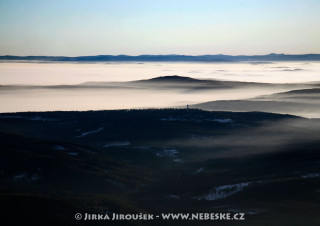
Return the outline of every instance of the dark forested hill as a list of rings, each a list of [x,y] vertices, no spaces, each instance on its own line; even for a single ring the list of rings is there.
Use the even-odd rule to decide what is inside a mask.
[[[0,205],[1,221],[7,223],[26,223],[52,225],[107,225],[147,225],[140,221],[99,221],[91,222],[74,220],[75,213],[146,213],[155,214],[175,212],[182,213],[245,213],[245,219],[241,225],[275,225],[279,222],[283,225],[315,225],[319,222],[320,194],[320,160],[319,121],[286,115],[257,112],[210,112],[193,109],[156,109],[148,110],[91,111],[83,112],[42,112],[8,113],[0,114]],[[196,225],[199,221],[168,221],[154,220],[151,225]],[[232,225],[233,221],[219,221],[219,225]],[[201,221],[201,225],[212,225],[212,221]]]

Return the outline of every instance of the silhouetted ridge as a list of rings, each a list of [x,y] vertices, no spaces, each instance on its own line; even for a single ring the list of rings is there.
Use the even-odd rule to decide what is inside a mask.
[[[188,82],[201,81],[193,78],[182,76],[172,75],[174,76],[163,76],[157,77],[147,80],[144,81],[159,82]]]
[[[307,89],[293,90],[285,92],[275,94],[278,95],[293,94],[319,94],[320,92],[320,88],[313,88],[311,89]]]

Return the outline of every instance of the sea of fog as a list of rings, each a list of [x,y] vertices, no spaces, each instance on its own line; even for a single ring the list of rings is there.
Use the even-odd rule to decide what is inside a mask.
[[[148,79],[160,76],[178,75],[201,79],[214,79],[228,81],[235,81],[265,83],[307,83],[320,81],[320,62],[264,62],[230,63],[174,63],[152,62],[145,63],[137,62],[124,63],[117,62],[81,63],[75,62],[71,63],[43,62],[7,62],[0,62],[0,112],[35,111],[76,110],[91,110],[137,108],[155,108],[184,106],[203,102],[219,100],[236,100],[257,97],[263,95],[268,95],[279,92],[289,91],[291,87],[255,88],[239,88],[212,90],[195,90],[191,91],[183,90],[149,89],[127,89],[119,88],[89,89],[71,88],[51,88],[55,85],[77,85],[87,82],[121,82]]]

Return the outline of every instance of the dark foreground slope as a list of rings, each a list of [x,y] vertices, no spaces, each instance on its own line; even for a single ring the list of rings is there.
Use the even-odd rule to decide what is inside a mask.
[[[25,224],[60,225],[209,225],[215,224],[223,225],[319,225],[320,191],[320,158],[319,121],[300,118],[294,116],[254,112],[248,113],[210,112],[189,109],[181,110],[165,109],[153,110],[67,112],[37,112],[9,114],[0,114],[0,193],[1,221]],[[91,222],[74,220],[74,214],[79,213],[149,213],[154,214],[175,212],[179,213],[244,212],[246,220],[240,222],[232,221],[166,221],[156,220],[151,222],[137,221],[97,221]]]

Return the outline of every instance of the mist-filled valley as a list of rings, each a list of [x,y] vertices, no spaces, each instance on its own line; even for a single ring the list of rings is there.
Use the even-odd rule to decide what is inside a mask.
[[[320,111],[318,107],[319,103],[316,92],[319,85],[320,62],[270,62],[198,63],[134,62],[126,63],[120,62],[108,63],[73,63],[41,62],[5,62],[0,63],[0,112],[40,111],[75,110],[131,109],[150,108],[183,108],[187,106],[208,110],[246,111],[260,111],[289,114],[315,118],[319,117]],[[306,94],[298,90],[306,90]]]
[[[88,225],[88,221],[75,219],[75,213],[93,213],[105,216],[115,214],[209,213],[245,214],[244,221],[218,220],[220,225],[319,225],[320,191],[320,100],[320,62],[180,63],[137,63],[77,63],[29,62],[0,62],[0,204],[1,220],[18,224],[33,223],[35,218],[43,225]],[[197,225],[200,221],[156,219],[152,222],[134,221],[94,221],[94,225],[186,225]],[[212,220],[203,220],[200,225],[212,225]]]

